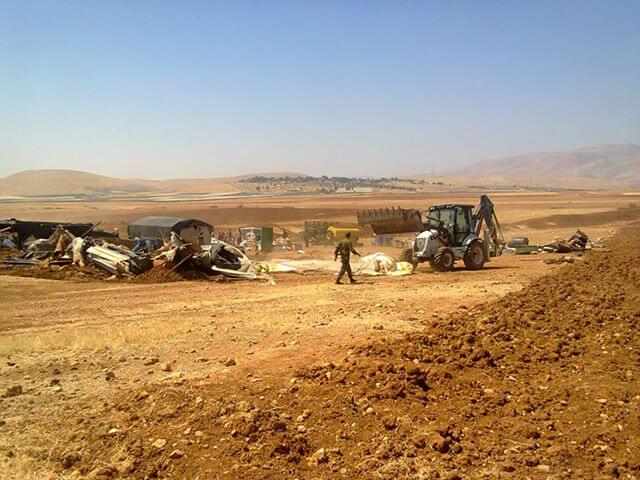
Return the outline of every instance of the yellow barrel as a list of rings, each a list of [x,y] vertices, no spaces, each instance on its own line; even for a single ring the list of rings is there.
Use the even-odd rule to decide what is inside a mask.
[[[345,237],[346,233],[351,233],[351,240],[355,243],[359,240],[360,232],[357,227],[344,227],[328,226],[326,233],[326,239],[333,242],[337,243]]]

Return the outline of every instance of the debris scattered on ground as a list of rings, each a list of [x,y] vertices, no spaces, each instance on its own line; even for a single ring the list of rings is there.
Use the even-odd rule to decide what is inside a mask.
[[[148,281],[160,281],[203,278],[220,275],[229,278],[255,280],[263,279],[275,284],[273,279],[264,273],[268,269],[255,267],[242,250],[211,235],[212,226],[196,220],[163,219],[165,217],[152,217],[133,225],[131,231],[144,233],[151,229],[155,233],[169,233],[167,241],[143,240],[137,239],[133,248],[111,242],[104,238],[95,238],[95,226],[88,224],[49,224],[41,228],[21,226],[22,230],[14,230],[13,223],[6,221],[0,225],[8,224],[0,233],[7,238],[6,246],[12,248],[16,255],[11,257],[3,256],[0,262],[6,265],[23,265],[37,267],[46,267],[71,265],[82,268],[94,266],[117,278],[138,277],[155,270],[144,278]],[[192,242],[185,241],[174,229],[179,227],[183,235],[194,237]],[[51,234],[45,238],[33,237],[43,232]],[[204,230],[206,226],[209,243],[204,243]],[[22,240],[20,236],[28,233],[29,237]],[[17,244],[23,249],[15,252]],[[165,222],[158,226],[158,218]],[[114,236],[105,232],[106,237]]]
[[[578,229],[568,240],[556,239],[550,243],[539,245],[529,245],[529,239],[526,237],[514,237],[510,238],[505,251],[510,253],[521,254],[529,254],[541,252],[550,253],[562,253],[581,252],[595,248],[603,248],[604,244],[600,238],[595,241],[591,241],[585,233]],[[559,263],[557,262],[545,262],[548,263]]]
[[[266,386],[262,383],[186,380],[182,385],[166,384],[144,385],[145,401],[140,401],[141,390],[121,391],[92,418],[80,413],[81,434],[75,432],[69,448],[85,452],[73,467],[89,472],[116,459],[135,455],[136,468],[122,478],[193,478],[201,474],[239,478],[531,478],[635,478],[640,471],[640,438],[637,348],[640,341],[639,252],[634,248],[640,236],[638,227],[611,243],[613,252],[589,256],[493,303],[463,309],[447,317],[431,317],[424,329],[398,337],[384,336],[349,349],[339,360],[306,367]],[[109,426],[126,424],[126,441],[103,433]],[[60,474],[69,474],[59,465]]]

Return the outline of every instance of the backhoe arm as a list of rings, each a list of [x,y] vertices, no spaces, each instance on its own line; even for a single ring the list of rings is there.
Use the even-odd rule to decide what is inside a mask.
[[[484,223],[487,230],[491,249],[494,254],[499,255],[502,253],[502,249],[505,244],[504,238],[502,234],[500,225],[496,215],[494,205],[487,195],[482,195],[476,211],[474,214],[475,224],[475,234],[480,237]]]

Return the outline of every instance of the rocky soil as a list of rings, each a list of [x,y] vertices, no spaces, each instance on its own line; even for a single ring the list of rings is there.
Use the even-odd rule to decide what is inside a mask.
[[[627,227],[610,245],[611,251],[589,253],[584,261],[569,264],[496,302],[464,308],[445,318],[410,312],[424,322],[424,329],[401,336],[386,337],[345,350],[341,360],[300,369],[283,378],[262,380],[258,373],[247,373],[246,382],[228,382],[218,379],[191,380],[169,373],[165,381],[122,390],[98,410],[69,411],[65,429],[60,431],[60,443],[49,450],[47,459],[64,478],[183,478],[441,478],[445,479],[488,478],[574,478],[640,478],[640,252],[640,226]],[[23,392],[6,389],[5,403]],[[235,359],[227,358],[222,367],[235,369]],[[161,367],[170,373],[170,363]]]

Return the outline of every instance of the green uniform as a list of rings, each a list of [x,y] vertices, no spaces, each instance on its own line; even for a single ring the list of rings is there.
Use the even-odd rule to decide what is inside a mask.
[[[334,254],[336,260],[339,254],[341,258],[341,268],[339,274],[335,283],[339,283],[346,272],[352,284],[354,281],[350,265],[350,257],[351,253],[359,256],[360,255],[353,247],[351,240],[348,238],[344,238],[336,247]]]

